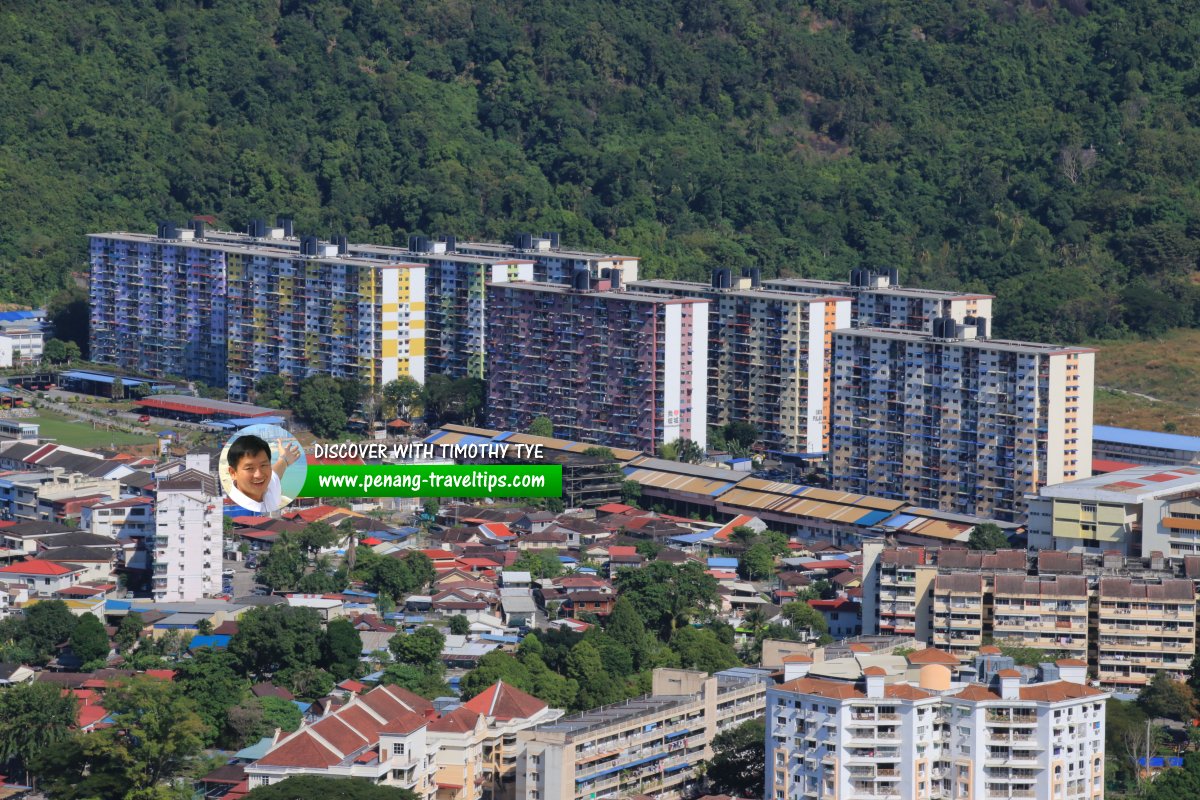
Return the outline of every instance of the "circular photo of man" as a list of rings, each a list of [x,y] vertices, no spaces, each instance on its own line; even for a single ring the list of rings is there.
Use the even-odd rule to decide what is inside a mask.
[[[280,426],[263,424],[244,428],[227,442],[220,456],[220,477],[225,496],[229,499],[225,511],[232,516],[270,515],[289,505],[303,487],[307,468],[305,455],[298,441],[286,430]]]

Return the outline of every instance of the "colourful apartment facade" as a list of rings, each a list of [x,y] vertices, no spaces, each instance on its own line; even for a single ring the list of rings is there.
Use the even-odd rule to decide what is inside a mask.
[[[831,476],[836,489],[898,499],[925,507],[1010,521],[1023,520],[1028,497],[1043,486],[1090,474],[1094,351],[1089,349],[978,338],[983,328],[940,319],[934,335],[876,328],[837,331],[834,335],[833,416],[831,435]]]
[[[248,400],[258,379],[274,373],[294,382],[314,373],[353,378],[377,387],[404,374],[423,381],[426,367],[426,266],[419,264],[384,263],[351,257],[336,244],[311,242],[280,248],[281,239],[224,240],[197,230],[169,227],[156,235],[117,233],[91,235],[91,330],[93,359],[154,375],[176,375],[227,388],[230,398]]]
[[[852,328],[885,328],[932,334],[934,318],[951,318],[962,324],[972,319],[991,319],[993,295],[900,286],[898,270],[877,271],[852,269],[849,282],[802,278],[782,278],[764,281],[763,288],[768,290],[815,296],[839,296],[852,298]]]
[[[556,437],[653,452],[675,439],[686,438],[706,447],[709,303],[701,300],[608,290],[608,282],[600,281],[596,290],[532,282],[493,283],[489,286],[486,343],[489,426],[507,430],[525,430],[539,415],[550,418]]]
[[[709,338],[708,413],[711,426],[745,421],[756,426],[761,444],[778,453],[811,453],[827,451],[833,331],[851,324],[851,302],[849,298],[761,290],[756,273],[736,279],[718,269],[710,283],[660,280],[640,281],[630,285],[634,291],[709,300]]]

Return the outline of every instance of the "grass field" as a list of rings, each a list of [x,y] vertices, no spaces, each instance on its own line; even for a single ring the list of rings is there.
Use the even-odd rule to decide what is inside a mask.
[[[112,446],[151,444],[157,440],[153,435],[137,435],[118,430],[93,429],[91,423],[75,421],[55,412],[42,409],[36,417],[21,418],[40,425],[40,436],[44,439],[50,439],[59,444],[69,445],[84,448],[106,448]]]
[[[1176,330],[1159,339],[1105,342],[1097,343],[1095,423],[1160,431],[1173,427],[1177,433],[1200,435],[1200,330]]]

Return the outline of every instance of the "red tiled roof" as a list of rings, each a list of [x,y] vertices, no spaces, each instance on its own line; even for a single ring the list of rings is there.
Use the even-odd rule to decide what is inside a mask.
[[[930,693],[909,684],[894,684],[890,686],[886,686],[884,691],[885,697],[892,699],[913,700],[922,699],[931,696]]]
[[[464,706],[459,707],[429,724],[428,730],[432,732],[455,733],[467,733],[475,729],[480,715]]]
[[[475,697],[463,704],[465,708],[487,717],[502,721],[532,717],[547,707],[546,703],[499,680]]]
[[[344,756],[370,743],[366,736],[352,727],[349,721],[343,719],[340,711],[329,716],[314,724],[310,729]]]
[[[43,560],[27,560],[0,567],[0,573],[52,576],[59,576],[80,570],[68,568],[56,562]]]
[[[779,688],[788,691],[819,696],[832,699],[864,698],[865,694],[848,683],[806,677],[784,683]]]
[[[967,700],[974,702],[983,702],[999,700],[1002,699],[998,695],[978,684],[970,684],[952,697]]]
[[[101,705],[93,704],[88,705],[82,705],[78,708],[77,719],[77,726],[82,729],[87,729],[97,724],[109,714]]]
[[[428,718],[408,711],[404,711],[388,719],[388,723],[381,729],[381,733],[407,735],[428,724]]]
[[[864,669],[862,674],[865,676],[886,676],[887,671],[881,667],[877,666],[869,666]]]
[[[1048,702],[1060,702],[1067,699],[1098,696],[1105,694],[1100,690],[1089,686],[1063,681],[1037,685],[1020,687],[1020,699]]]
[[[336,685],[338,688],[355,693],[361,692],[367,688],[366,685],[351,679],[347,679]]]
[[[596,508],[597,513],[614,514],[620,514],[638,510],[633,507],[628,505],[617,503],[607,503]]]
[[[396,685],[382,685],[361,696],[361,701],[372,709],[386,718],[407,711],[413,712],[425,716],[431,714],[434,710],[432,703],[410,691]]]
[[[255,527],[270,522],[272,518],[264,516],[238,516],[230,518],[234,524],[249,527]]]
[[[323,745],[308,731],[304,730],[273,749],[256,762],[268,766],[327,768],[339,762],[342,758]]]
[[[175,671],[170,669],[149,669],[145,671],[145,675],[163,680],[173,681],[175,677]]]
[[[908,655],[908,660],[910,664],[934,664],[959,665],[959,659],[955,656],[942,650],[935,648],[925,648],[925,649],[913,652]]]

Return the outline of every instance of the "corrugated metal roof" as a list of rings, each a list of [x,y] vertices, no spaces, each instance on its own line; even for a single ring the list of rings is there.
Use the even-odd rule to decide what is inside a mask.
[[[1093,425],[1093,442],[1110,442],[1118,444],[1180,450],[1200,451],[1200,437],[1099,425]]]

